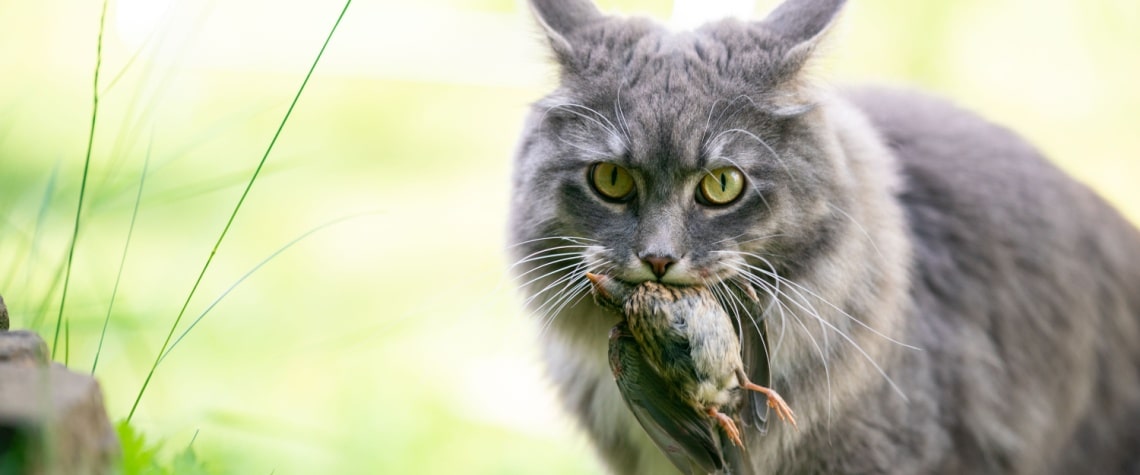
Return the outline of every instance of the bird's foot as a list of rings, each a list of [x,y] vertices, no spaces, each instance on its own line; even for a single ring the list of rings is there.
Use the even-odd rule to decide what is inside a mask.
[[[740,431],[733,420],[728,416],[718,411],[716,407],[707,407],[707,413],[712,417],[713,417],[724,430],[735,446],[743,448],[743,444]]]
[[[743,386],[747,389],[759,392],[765,394],[768,398],[767,403],[769,407],[773,408],[779,418],[784,421],[789,423],[798,430],[795,418],[794,413],[780,395],[772,389],[757,385],[747,381]]]

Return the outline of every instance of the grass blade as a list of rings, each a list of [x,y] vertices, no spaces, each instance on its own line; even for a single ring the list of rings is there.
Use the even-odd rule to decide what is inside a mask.
[[[150,162],[154,139],[154,129],[152,128],[142,171],[140,175],[136,197],[120,262],[105,318],[91,370],[91,375],[95,374],[108,327],[110,322],[113,308],[117,295],[136,222]]]
[[[160,362],[166,358],[183,338],[187,336],[206,315],[211,311],[227,296],[237,287],[261,268],[282,253],[301,241],[318,232],[334,225],[363,216],[377,214],[378,210],[347,216],[330,221],[311,229],[287,243],[258,263],[223,292],[185,329],[160,358]]]
[[[339,25],[351,4],[351,0],[346,0],[343,8],[329,32],[285,114],[266,150],[219,236],[178,314],[161,348],[138,393],[126,420],[131,421],[160,361],[167,350],[180,321],[231,226],[281,133],[314,71]]]
[[[97,45],[93,84],[93,104],[90,128],[78,202],[72,236],[70,243],[59,310],[52,344],[51,355],[54,360],[56,352],[62,324],[66,299],[68,291],[73,259],[79,231],[85,193],[87,184],[97,120],[99,101],[99,75],[102,58],[102,47],[107,9],[110,0],[103,1]]]

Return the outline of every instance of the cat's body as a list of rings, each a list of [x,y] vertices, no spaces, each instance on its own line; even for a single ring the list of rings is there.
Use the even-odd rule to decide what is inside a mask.
[[[512,235],[526,293],[543,320],[542,343],[549,371],[568,409],[577,416],[610,467],[620,473],[670,473],[672,469],[626,409],[608,371],[606,335],[617,319],[584,297],[586,271],[607,272],[629,282],[657,279],[670,284],[702,283],[727,289],[726,279],[744,276],[758,285],[764,303],[740,315],[769,319],[769,340],[745,333],[745,366],[771,348],[772,385],[796,411],[800,431],[777,425],[767,435],[744,434],[750,459],[737,473],[1140,473],[1140,233],[1091,191],[1064,175],[1013,134],[939,101],[911,93],[871,89],[822,94],[799,80],[797,74],[842,1],[790,0],[762,23],[726,22],[675,35],[644,21],[605,18],[584,1],[533,1],[563,68],[562,87],[537,105],[524,133],[516,164]],[[704,176],[727,167],[742,170],[750,186],[734,201],[714,206],[697,191]],[[607,196],[590,164],[616,162],[637,186],[626,197]]]

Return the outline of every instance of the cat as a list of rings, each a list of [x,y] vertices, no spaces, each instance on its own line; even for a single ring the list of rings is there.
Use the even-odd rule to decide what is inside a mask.
[[[607,364],[607,334],[619,319],[591,300],[586,272],[604,273],[630,283],[654,280],[670,285],[706,285],[742,305],[725,305],[742,322],[744,362],[753,380],[765,376],[795,410],[800,430],[772,424],[766,434],[745,431],[746,456],[728,469],[732,473],[1140,473],[1140,232],[1087,187],[1066,176],[1014,133],[921,93],[871,87],[829,90],[811,84],[804,72],[843,6],[844,0],[787,0],[761,21],[726,20],[675,33],[648,19],[605,16],[588,0],[529,0],[559,68],[559,87],[533,105],[516,150],[508,236],[514,271],[530,312],[536,315],[545,366],[566,409],[577,418],[610,471],[625,474],[677,473],[624,406]],[[754,306],[735,298],[741,278],[756,287],[760,302]]]

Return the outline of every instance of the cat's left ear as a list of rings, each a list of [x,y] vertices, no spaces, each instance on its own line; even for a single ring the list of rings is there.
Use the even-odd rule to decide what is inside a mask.
[[[801,72],[809,65],[814,52],[836,20],[846,1],[842,0],[786,0],[764,19],[756,24],[764,33],[770,51],[778,55],[767,79],[772,87],[768,100],[774,105],[774,112],[780,115],[794,116],[812,108],[810,88],[808,82],[803,80]]]
[[[763,28],[777,36],[786,49],[784,60],[788,62],[795,62],[802,66],[807,60],[835,21],[847,0],[786,0],[759,23]]]

